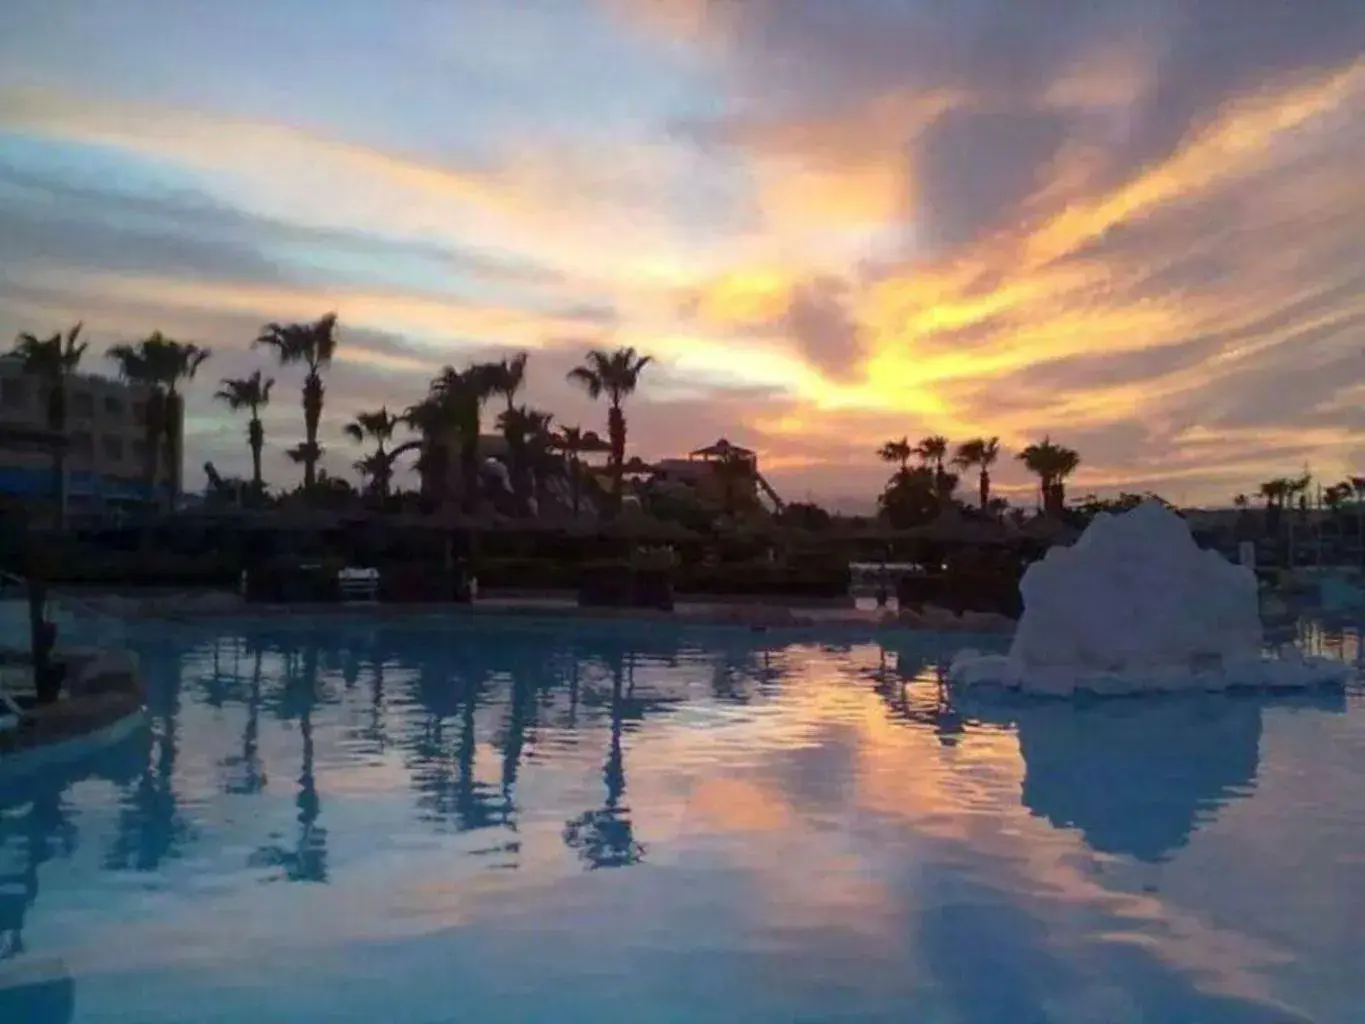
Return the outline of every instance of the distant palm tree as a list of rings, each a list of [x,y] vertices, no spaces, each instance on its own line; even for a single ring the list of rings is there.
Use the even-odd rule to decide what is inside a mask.
[[[509,474],[518,508],[526,510],[534,484],[535,468],[533,464],[543,448],[543,438],[548,435],[552,415],[526,406],[511,406],[498,416],[498,424],[508,445]]]
[[[949,440],[941,435],[923,437],[913,451],[925,466],[932,466],[934,477],[934,491],[938,505],[943,506],[950,500],[958,479],[947,472],[945,466],[949,449]]]
[[[136,343],[114,345],[106,354],[116,364],[122,379],[146,386],[149,390],[144,410],[145,436],[147,459],[145,472],[148,497],[151,502],[161,466],[161,455],[164,450],[168,508],[173,508],[180,492],[183,437],[183,400],[179,390],[181,384],[193,380],[198,370],[211,356],[210,350],[197,344],[177,341],[166,337],[158,331]]]
[[[505,399],[507,409],[512,410],[517,395],[524,387],[529,353],[520,352],[512,356],[490,364],[485,364],[487,368],[488,383],[492,393],[500,395]]]
[[[653,361],[651,356],[638,354],[633,347],[621,347],[612,352],[596,349],[589,351],[583,364],[569,371],[567,379],[583,387],[591,399],[596,400],[605,395],[608,400],[608,437],[610,448],[609,470],[612,478],[612,513],[619,513],[622,501],[627,427],[623,406],[626,399],[637,389],[642,371]]]
[[[281,366],[301,364],[307,368],[302,393],[305,426],[304,457],[303,466],[305,491],[310,493],[317,479],[317,464],[323,450],[318,441],[318,430],[325,397],[322,373],[332,362],[337,346],[337,315],[329,312],[314,322],[289,324],[269,323],[264,326],[254,344],[272,349]]]
[[[915,450],[910,444],[907,437],[903,437],[898,440],[889,441],[882,445],[877,454],[881,460],[888,463],[898,464],[900,473],[908,471],[908,463]]]
[[[248,409],[250,416],[247,435],[252,462],[252,491],[258,498],[265,493],[262,472],[262,455],[264,444],[264,429],[260,417],[260,410],[268,405],[275,380],[270,377],[264,377],[260,370],[256,370],[250,376],[242,378],[223,378],[222,386],[215,394],[215,398],[227,404],[230,410],[237,412]]]
[[[578,427],[565,426],[560,428],[554,440],[554,448],[565,455],[567,463],[571,504],[573,516],[577,518],[580,512],[582,495],[583,469],[581,456],[586,453],[600,451],[607,447],[594,430],[584,431]]]
[[[1080,465],[1080,455],[1073,450],[1053,443],[1048,436],[1043,441],[1031,444],[1017,454],[1016,458],[1039,478],[1043,510],[1055,515],[1061,514],[1065,506],[1065,481]]]
[[[998,436],[988,438],[974,438],[963,443],[958,447],[953,463],[964,470],[978,469],[979,499],[981,511],[987,511],[991,508],[990,494],[991,482],[990,469],[998,460],[1000,453],[1000,445]]]
[[[371,439],[376,445],[375,451],[361,461],[368,467],[364,471],[369,477],[376,497],[382,501],[388,497],[392,473],[392,457],[385,447],[392,439],[396,430],[403,422],[402,418],[389,412],[385,406],[377,410],[360,413],[343,428],[346,435],[354,442],[362,444]]]
[[[403,412],[403,423],[418,435],[418,440],[405,442],[394,449],[394,458],[416,447],[419,452],[417,464],[422,497],[438,505],[443,504],[448,488],[448,473],[450,458],[448,445],[450,426],[450,409],[437,396],[429,395]]]
[[[483,405],[495,391],[495,364],[473,364],[461,372],[447,365],[430,384],[428,400],[434,403],[438,418],[448,435],[453,434],[458,440],[465,513],[476,514],[480,507],[480,422]]]
[[[913,454],[919,457],[924,464],[933,466],[937,472],[942,473],[944,469],[949,447],[949,442],[947,438],[940,435],[931,435],[921,439],[915,447]]]
[[[11,354],[20,358],[24,372],[36,378],[46,393],[46,422],[48,430],[58,436],[52,448],[51,491],[58,528],[64,528],[66,515],[67,389],[70,377],[75,374],[88,346],[79,340],[83,324],[78,322],[64,334],[57,333],[42,339],[28,333],[21,333],[17,337]]]
[[[1265,501],[1265,525],[1266,533],[1274,537],[1278,537],[1283,508],[1290,493],[1291,483],[1287,478],[1275,478],[1259,484],[1258,493]]]

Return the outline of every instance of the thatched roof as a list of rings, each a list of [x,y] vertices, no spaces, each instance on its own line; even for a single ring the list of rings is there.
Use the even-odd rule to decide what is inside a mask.
[[[755,457],[755,451],[733,444],[725,438],[721,438],[712,445],[689,452],[689,457],[709,457],[716,458],[730,456],[737,456],[751,458]]]
[[[1000,544],[1007,543],[1009,538],[1008,532],[1004,526],[996,521],[969,518],[954,506],[949,506],[928,524],[908,531],[908,535],[919,539],[938,542],[977,545]]]
[[[1027,539],[1052,544],[1071,544],[1079,537],[1080,531],[1055,516],[1042,513],[1025,522],[1017,531],[1017,535]]]

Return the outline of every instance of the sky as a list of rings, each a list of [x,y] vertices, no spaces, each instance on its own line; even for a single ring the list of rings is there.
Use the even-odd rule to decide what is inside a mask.
[[[1151,489],[1181,504],[1224,504],[1268,478],[1311,470],[1326,482],[1365,472],[1365,188],[1365,3],[1343,0],[623,0],[271,0],[9,0],[0,6],[0,335],[53,331],[83,319],[95,351],[157,331],[214,349],[189,400],[187,483],[199,486],[204,459],[230,474],[247,471],[244,424],[211,400],[218,381],[270,364],[251,344],[261,324],[339,313],[342,339],[328,382],[324,466],[343,474],[362,453],[340,430],[357,411],[410,406],[440,366],[530,350],[529,400],[566,423],[604,428],[606,414],[563,380],[588,348],[631,345],[656,357],[628,411],[633,452],[655,459],[725,438],[758,450],[764,471],[787,500],[816,500],[852,510],[868,507],[888,474],[875,451],[888,438],[998,436],[1009,453],[1046,436],[1082,454],[1072,493]],[[282,483],[299,474],[279,453],[302,438],[297,369],[282,369],[267,423],[267,477]],[[1012,458],[998,472],[1000,487],[1031,493]]]

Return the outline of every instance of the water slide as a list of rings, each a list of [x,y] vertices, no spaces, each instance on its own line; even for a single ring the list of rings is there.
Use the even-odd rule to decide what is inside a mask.
[[[785,503],[766,479],[761,472],[755,470],[755,477],[757,486],[762,493],[772,502],[775,512],[780,513],[784,510]]]

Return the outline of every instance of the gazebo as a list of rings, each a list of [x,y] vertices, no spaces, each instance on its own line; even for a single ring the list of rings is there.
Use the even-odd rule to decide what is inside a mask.
[[[727,438],[720,438],[717,442],[705,447],[689,452],[687,457],[692,460],[710,461],[722,461],[737,460],[755,464],[758,458],[754,451],[732,443]]]

